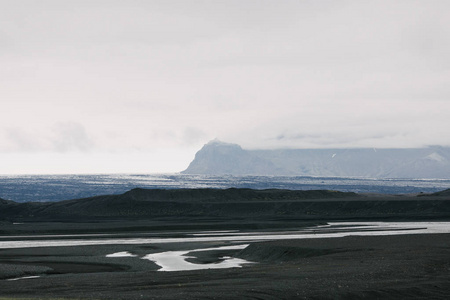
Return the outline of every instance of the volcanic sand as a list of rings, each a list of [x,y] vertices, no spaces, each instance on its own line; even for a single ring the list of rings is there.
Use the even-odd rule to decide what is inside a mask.
[[[172,250],[203,248],[228,245],[224,242],[148,245],[113,245],[35,248],[25,249],[0,249],[0,297],[35,298],[45,299],[60,298],[93,299],[226,299],[234,298],[273,299],[419,299],[450,299],[450,234],[422,234],[418,235],[379,236],[357,236],[337,238],[286,240],[252,243],[246,249],[224,252],[203,252],[193,253],[195,263],[209,263],[220,260],[221,256],[228,255],[256,262],[239,268],[170,272],[159,272],[156,263],[139,258],[151,253]],[[127,251],[139,257],[106,258],[106,254]],[[42,277],[10,281],[5,279],[37,275]]]

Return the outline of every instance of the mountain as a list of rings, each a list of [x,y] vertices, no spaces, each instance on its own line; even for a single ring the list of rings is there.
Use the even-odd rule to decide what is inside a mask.
[[[217,141],[212,141],[205,145],[197,152],[195,157],[187,169],[181,172],[185,174],[234,175],[287,175],[310,176],[389,178],[433,178],[450,179],[450,148],[437,146],[424,148],[392,149],[359,148],[355,149],[288,149],[266,150],[246,150],[235,144],[230,144]]]
[[[235,144],[224,143],[217,140],[214,140],[205,145],[201,150],[196,153],[194,161],[192,161],[188,168],[182,173],[191,174],[237,175],[244,174],[277,175],[286,174],[287,171],[277,167],[274,163],[269,160],[260,157],[246,150],[243,150],[239,145]]]

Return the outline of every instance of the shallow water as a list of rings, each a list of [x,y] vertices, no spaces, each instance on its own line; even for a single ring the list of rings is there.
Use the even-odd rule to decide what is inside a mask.
[[[40,239],[26,240],[14,240],[14,241],[2,240],[9,237],[1,237],[0,245],[0,249],[16,248],[75,246],[126,244],[153,244],[174,243],[197,242],[227,242],[240,243],[273,240],[315,238],[323,238],[340,237],[354,235],[364,236],[373,235],[425,234],[436,233],[450,233],[450,222],[333,222],[326,226],[318,226],[306,228],[297,231],[249,232],[219,232],[213,231],[209,234],[206,232],[193,232],[183,237],[157,237],[147,238],[143,237],[135,238],[86,238],[86,235],[73,235],[74,239],[57,239],[58,235],[51,235],[55,239],[38,240]]]
[[[129,252],[125,251],[121,252],[119,252],[111,254],[106,255],[106,257],[114,258],[117,257],[135,257],[138,255],[135,255]]]
[[[236,232],[227,231],[221,232],[216,231],[197,233],[193,233],[192,236],[196,236],[209,237],[216,240],[223,240],[224,236],[233,237],[241,242],[245,240],[252,239],[253,241],[270,239],[271,240],[307,238],[341,237],[351,235],[387,235],[417,233],[443,233],[450,232],[450,223],[444,222],[431,222],[411,223],[393,222],[389,223],[383,222],[367,222],[363,223],[341,222],[337,222],[310,228],[301,231],[267,232],[254,233]],[[189,253],[204,251],[209,251],[230,249],[243,249],[249,245],[238,245],[236,246],[231,246],[179,251],[170,251],[146,255],[142,259],[148,259],[154,262],[161,267],[158,271],[183,271],[190,270],[230,268],[241,267],[252,262],[236,258],[228,257],[223,257],[219,263],[199,264],[192,263],[185,260],[193,256],[188,256]],[[187,238],[189,241],[193,238]]]
[[[32,279],[42,277],[40,276],[24,276],[26,277],[21,277],[6,279],[6,281],[15,281],[19,280]]]
[[[229,242],[229,246],[163,252],[149,254],[142,257],[127,251],[112,253],[105,256],[112,259],[116,258],[133,257],[137,259],[146,259],[152,261],[161,267],[158,271],[179,271],[209,269],[217,269],[241,267],[252,262],[232,257],[218,257],[216,263],[206,263],[198,264],[187,261],[188,258],[193,258],[189,254],[202,251],[233,250],[244,249],[248,244],[243,243],[274,240],[316,238],[328,238],[350,236],[364,236],[387,235],[446,233],[450,233],[450,222],[332,222],[327,225],[316,226],[293,231],[273,231],[245,232],[233,230],[227,231],[204,231],[184,233],[184,237],[154,237],[114,238],[110,235],[103,236],[79,234],[81,235],[69,235],[77,239],[67,239],[68,235],[51,235],[51,239],[38,239],[46,236],[32,236],[24,237],[24,240],[3,240],[9,237],[0,237],[0,249],[17,248],[50,247],[95,245],[112,245],[161,244],[203,242]],[[35,277],[25,277],[16,279],[30,279]],[[160,234],[167,236],[167,232]],[[27,241],[26,238],[34,238]]]
[[[240,267],[245,264],[250,264],[251,262],[241,259],[229,257],[223,257],[221,261],[217,263],[197,264],[186,261],[187,258],[193,258],[193,256],[187,256],[188,253],[191,253],[203,251],[232,250],[240,250],[246,248],[248,244],[244,245],[228,246],[190,250],[180,251],[169,251],[160,253],[150,254],[143,257],[143,259],[151,260],[161,267],[158,271],[185,271],[189,270],[212,269],[219,269]]]

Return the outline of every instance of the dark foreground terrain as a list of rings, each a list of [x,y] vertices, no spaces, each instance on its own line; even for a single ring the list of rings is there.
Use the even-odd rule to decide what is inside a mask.
[[[167,272],[158,271],[159,265],[141,258],[148,254],[169,251],[217,247],[245,243],[236,241],[186,242],[155,244],[109,245],[0,249],[0,299],[28,298],[51,299],[279,299],[450,299],[450,233],[386,236],[354,236],[350,237],[254,242],[242,250],[228,250],[189,253],[191,261],[197,263],[218,263],[224,255],[255,262],[239,268]],[[326,191],[253,190],[244,189],[150,190],[136,189],[124,194],[96,197],[52,203],[18,203],[0,199],[0,241],[55,239],[47,235],[96,234],[113,234],[117,238],[149,236],[180,237],[187,232],[231,230],[244,230],[256,233],[262,230],[295,230],[336,220],[344,221],[404,220],[413,221],[450,219],[450,191],[420,195],[367,195]],[[106,257],[106,255],[124,251],[132,252],[136,257]],[[36,278],[9,280],[29,276],[41,276]],[[58,240],[74,238],[58,236]],[[87,240],[100,237],[84,236]]]
[[[0,280],[0,296],[8,299],[17,297],[46,299],[63,298],[88,299],[295,299],[450,299],[450,234],[426,234],[419,235],[352,237],[277,241],[254,243],[245,249],[234,252],[234,256],[257,262],[240,268],[173,272],[156,272],[157,266],[149,261],[136,258],[105,258],[106,254],[124,250],[141,255],[156,251],[157,247],[146,245],[133,245],[41,248],[29,249],[0,249],[0,278],[38,274],[44,275],[38,278],[13,281]],[[210,261],[216,259],[210,255],[197,253],[197,261]],[[179,245],[164,246],[174,251]]]

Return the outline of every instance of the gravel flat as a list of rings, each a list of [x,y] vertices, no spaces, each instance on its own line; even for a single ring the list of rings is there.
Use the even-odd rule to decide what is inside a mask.
[[[159,272],[156,263],[139,258],[147,254],[168,250],[186,249],[199,247],[221,246],[216,243],[188,245],[183,244],[151,245],[112,245],[80,247],[64,247],[21,249],[0,249],[0,297],[13,298],[38,298],[42,299],[63,298],[92,299],[311,299],[450,299],[450,234],[424,234],[420,235],[376,236],[273,241],[253,243],[245,249],[226,254],[256,262],[241,268],[171,272]],[[137,255],[137,257],[107,258],[106,254],[127,251]],[[197,262],[212,262],[215,258],[209,253],[198,253]],[[6,280],[26,276],[41,276],[37,278],[15,280]]]

